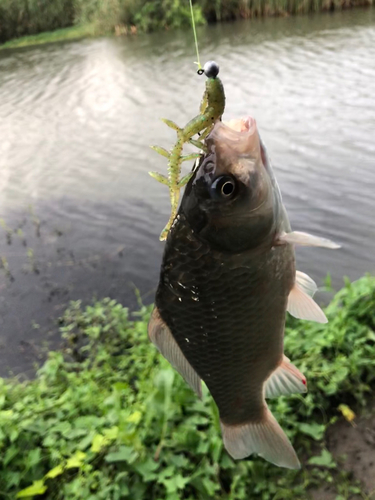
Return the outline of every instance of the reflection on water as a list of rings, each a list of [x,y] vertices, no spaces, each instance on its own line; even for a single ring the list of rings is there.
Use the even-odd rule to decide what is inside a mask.
[[[182,125],[197,112],[205,81],[194,73],[194,51],[191,32],[172,32],[132,38],[105,38],[0,52],[0,215],[10,229],[20,229],[9,246],[5,229],[0,241],[0,256],[6,257],[14,282],[3,272],[0,278],[1,358],[17,370],[24,370],[35,356],[34,344],[39,347],[68,301],[110,295],[125,304],[135,307],[134,285],[151,301],[157,281],[162,249],[158,236],[170,213],[167,189],[147,176],[148,170],[166,171],[166,162],[149,148],[150,143],[171,147],[176,135],[158,120],[164,115]],[[354,280],[367,271],[374,271],[375,231],[373,192],[374,181],[375,125],[375,16],[370,9],[309,17],[259,20],[201,28],[198,33],[203,61],[212,57],[219,62],[227,96],[226,118],[253,114],[270,153],[293,227],[328,237],[343,244],[343,250],[303,249],[298,252],[299,267],[320,283],[329,270],[337,287],[345,274]],[[36,233],[35,216],[40,221],[40,238]],[[35,217],[28,212],[31,204]]]

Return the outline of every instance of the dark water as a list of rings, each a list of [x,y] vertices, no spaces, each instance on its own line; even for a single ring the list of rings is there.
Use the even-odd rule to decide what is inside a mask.
[[[6,259],[10,270],[0,274],[0,373],[28,371],[46,341],[56,341],[56,320],[70,300],[110,296],[131,307],[136,307],[134,287],[139,288],[146,303],[153,300],[163,246],[157,238],[169,215],[168,190],[147,175],[148,170],[166,171],[166,162],[148,147],[153,143],[169,148],[175,140],[174,133],[158,120],[165,116],[183,125],[197,112],[205,81],[194,73],[194,53],[191,32],[172,32],[132,38],[104,38],[0,52],[0,212],[5,228],[0,231],[0,256]],[[375,158],[375,11],[361,10],[311,17],[258,20],[199,29],[202,62],[212,57],[219,62],[227,96],[226,118],[252,113],[271,155],[293,228],[329,237],[343,245],[342,250],[298,249],[299,269],[308,273],[321,285],[328,271],[336,287],[341,286],[343,274],[355,279],[375,269]]]

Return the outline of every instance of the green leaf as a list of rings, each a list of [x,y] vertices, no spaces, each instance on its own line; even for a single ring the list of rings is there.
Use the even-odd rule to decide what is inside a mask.
[[[185,478],[178,474],[176,474],[169,479],[165,479],[163,482],[167,491],[168,494],[173,493],[184,488],[187,483],[189,482],[190,478]]]
[[[91,451],[94,453],[99,453],[106,445],[108,441],[102,434],[95,434],[92,440],[92,442]]]
[[[189,463],[189,462],[188,458],[182,455],[172,455],[169,460],[169,462],[179,468],[187,467]],[[157,463],[155,462],[153,461],[153,463]]]
[[[128,417],[126,419],[127,422],[138,424],[140,421],[142,417],[142,413],[140,411],[136,411],[133,413]]]
[[[202,479],[202,483],[205,489],[210,497],[213,497],[214,493],[219,489],[219,485],[207,477],[203,477]]]
[[[324,449],[321,454],[320,456],[312,457],[308,462],[309,464],[314,465],[324,466],[330,468],[334,468],[336,465],[331,454],[328,450]]]
[[[14,412],[11,410],[2,410],[4,411],[0,411],[0,421],[2,420],[7,421],[11,420],[13,416]]]
[[[43,478],[42,480],[34,481],[32,485],[24,489],[17,493],[16,498],[19,498],[32,497],[36,495],[40,495],[44,494],[47,489],[47,487],[44,483],[44,482]]]
[[[43,477],[52,479],[64,473],[64,468],[63,464],[59,464],[59,465],[50,470],[50,471]]]
[[[111,441],[117,439],[119,432],[119,428],[116,426],[106,429],[104,429],[103,432],[104,433],[106,438]]]
[[[322,439],[324,435],[325,430],[325,426],[321,424],[313,423],[309,424],[305,423],[301,423],[300,425],[299,423],[298,429],[303,433],[309,436],[318,441]]]
[[[41,456],[41,450],[40,448],[36,448],[31,450],[30,450],[26,458],[26,462],[28,467],[31,468],[33,467],[40,462]]]
[[[337,406],[348,402],[360,412],[371,396],[371,389],[375,384],[375,277],[367,277],[339,292],[329,307],[330,322],[326,325],[298,321],[288,316],[285,337],[286,352],[302,372],[309,374],[309,394],[269,400],[270,408],[283,426],[288,423],[292,440],[310,452],[310,463],[303,472],[283,471],[258,458],[239,461],[232,460],[223,448],[218,409],[204,384],[204,400],[199,402],[183,380],[147,341],[147,325],[151,307],[140,306],[140,311],[130,318],[125,309],[107,299],[86,308],[77,303],[71,306],[61,322],[73,355],[66,358],[59,353],[52,353],[33,380],[21,384],[16,380],[0,379],[0,421],[0,497],[15,498],[17,492],[45,475],[37,494],[27,489],[24,498],[65,497],[70,500],[134,499],[177,500],[212,500],[226,497],[230,500],[298,500],[306,497],[308,491],[318,483],[331,485],[333,495],[349,496],[356,493],[347,472],[338,468],[329,452],[323,450],[325,425],[321,421],[332,423],[333,417],[338,418]],[[164,0],[177,5],[181,0]],[[88,455],[75,455],[78,449]],[[157,449],[159,461],[153,459]]]
[[[8,447],[6,451],[4,456],[3,461],[4,466],[7,466],[12,460],[19,452],[20,451],[16,446],[12,445],[13,446]]]
[[[81,440],[79,442],[77,446],[80,450],[84,450],[88,448],[92,443],[93,438],[92,434],[88,434]]]
[[[154,460],[150,458],[147,458],[145,462],[139,463],[134,466],[135,470],[142,476],[145,481],[149,481],[154,480],[157,476],[155,472],[159,467],[159,463]]]
[[[66,469],[75,468],[81,468],[83,464],[83,461],[86,456],[86,454],[79,450],[77,450],[75,454],[67,460],[65,467]]]
[[[220,465],[222,469],[232,469],[236,467],[236,465],[233,459],[226,453],[225,452],[222,456],[221,460]]]
[[[203,440],[200,440],[199,444],[196,451],[197,451],[198,454],[205,454],[208,452],[210,444],[209,441],[206,441],[202,439]]]
[[[332,285],[332,281],[330,273],[327,273],[326,278],[324,280],[324,284],[326,288],[327,291],[333,291]]]
[[[72,429],[72,430],[64,434],[64,436],[66,439],[73,440],[79,437],[87,436],[87,430],[83,429]]]
[[[113,386],[116,391],[120,392],[128,390],[129,386],[130,385],[124,382],[116,382]]]
[[[13,443],[19,437],[20,431],[19,433],[19,428],[15,428],[10,432],[9,437],[10,441]]]
[[[123,461],[127,462],[131,462],[135,459],[136,455],[133,449],[129,447],[125,446],[120,446],[119,451],[111,453],[110,453],[105,457],[105,461],[108,463],[119,462]]]

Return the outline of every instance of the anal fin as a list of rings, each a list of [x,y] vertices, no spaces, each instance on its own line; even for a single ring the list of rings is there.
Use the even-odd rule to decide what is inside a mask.
[[[254,453],[255,453],[272,463],[278,466],[293,469],[300,469],[300,464],[292,445],[282,429],[268,408],[266,406],[264,416],[260,422],[250,422],[239,425],[228,425],[221,421],[224,445],[229,454],[235,459],[242,459]]]
[[[161,353],[180,374],[190,386],[195,391],[199,398],[202,398],[201,380],[199,376],[191,366],[181,350],[168,327],[162,319],[157,308],[155,307],[151,316],[148,327],[148,334],[151,341],[158,349]]]
[[[265,398],[274,398],[283,395],[287,395],[295,393],[303,393],[307,392],[307,384],[305,376],[290,362],[288,358],[284,355],[283,361],[275,371],[270,376],[265,383]]]

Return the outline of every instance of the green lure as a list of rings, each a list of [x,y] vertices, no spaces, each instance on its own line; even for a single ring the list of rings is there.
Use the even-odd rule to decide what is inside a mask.
[[[195,153],[187,155],[182,155],[184,143],[190,143],[203,150],[205,149],[203,142],[204,138],[210,133],[216,121],[220,120],[225,108],[225,98],[224,89],[221,81],[218,77],[219,67],[214,61],[210,61],[205,64],[203,69],[198,69],[198,74],[205,74],[207,78],[205,91],[200,106],[200,114],[190,120],[184,128],[180,128],[177,124],[167,119],[162,119],[168,126],[177,131],[177,140],[171,151],[158,146],[152,146],[152,149],[168,159],[168,177],[156,172],[149,172],[149,174],[159,182],[168,186],[170,194],[171,208],[171,213],[169,221],[161,233],[160,239],[162,241],[166,240],[170,229],[177,214],[180,193],[180,189],[185,186],[192,176],[192,172],[181,178],[181,165],[183,161],[194,159],[199,157],[200,153]],[[192,139],[195,134],[200,134],[199,139]]]

